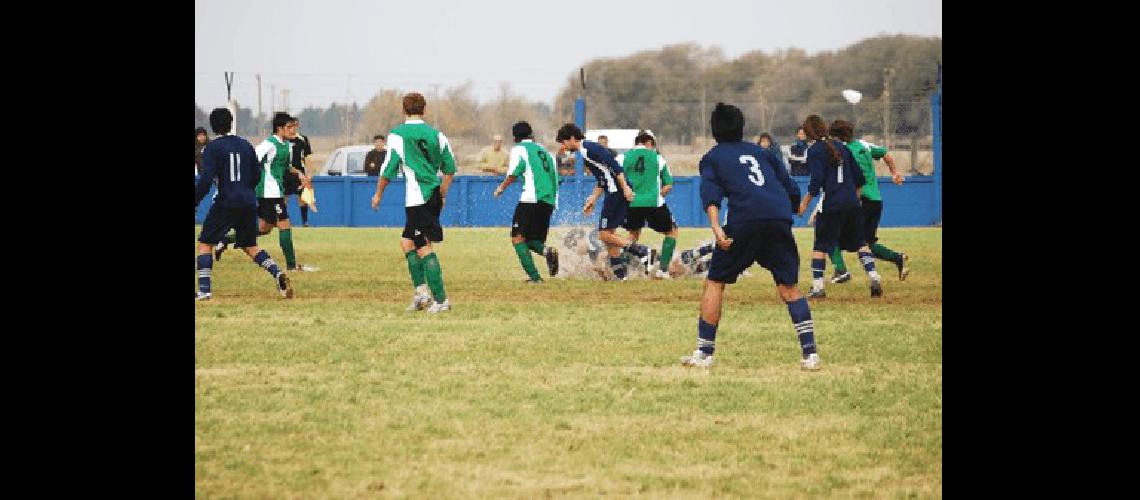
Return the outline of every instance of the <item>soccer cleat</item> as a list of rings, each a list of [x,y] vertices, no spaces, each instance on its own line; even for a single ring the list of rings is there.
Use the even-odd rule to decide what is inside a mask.
[[[683,356],[681,359],[681,366],[703,368],[710,368],[713,364],[713,356],[705,354],[704,352],[698,349],[694,351],[691,356]]]
[[[806,296],[807,298],[812,299],[819,299],[826,298],[826,293],[824,289],[814,290],[813,288]]]
[[[883,294],[883,290],[881,284],[879,280],[872,280],[870,287],[871,293],[871,297],[881,297]]]
[[[691,249],[685,250],[680,254],[680,259],[683,265],[691,266],[695,260],[695,252]]]
[[[544,253],[550,275],[552,277],[557,275],[559,268],[558,252],[555,247],[547,246]]]
[[[404,310],[407,312],[413,312],[425,309],[431,304],[432,300],[430,296],[425,294],[416,293],[413,298],[412,303]]]
[[[220,261],[223,252],[228,248],[228,244],[224,241],[220,241],[215,245],[214,250],[214,258],[216,261]]]
[[[658,260],[658,251],[653,248],[649,248],[646,256],[640,258],[640,261],[645,274],[650,276],[651,270],[654,265]]]
[[[899,257],[894,261],[895,265],[898,267],[900,281],[904,281],[911,270],[905,265],[909,259],[908,255],[904,253],[898,253]]]
[[[655,277],[658,279],[664,280],[668,280],[672,279],[672,276],[667,272],[661,270],[657,270],[655,273]]]
[[[314,272],[320,270],[317,267],[300,264],[294,265],[296,266],[287,267],[286,271],[309,272]]]
[[[449,299],[445,299],[442,303],[433,301],[432,305],[426,311],[431,314],[436,314],[443,311],[449,311],[451,308],[449,301]]]
[[[540,278],[536,280],[530,279],[524,280],[525,285],[526,284],[543,284],[544,282],[545,281]]]
[[[845,283],[851,280],[851,276],[850,272],[846,272],[840,273],[836,273],[831,280],[831,283],[836,284]]]
[[[304,224],[303,222],[303,227],[309,227],[309,225],[306,221]]]
[[[211,293],[207,293],[197,292],[196,295],[196,301],[206,301],[211,300],[212,295]]]
[[[290,300],[293,297],[294,293],[290,280],[285,272],[282,272],[277,275],[278,288],[283,297]]]
[[[820,369],[820,359],[818,353],[811,353],[808,357],[801,360],[801,369],[811,371],[816,371]]]

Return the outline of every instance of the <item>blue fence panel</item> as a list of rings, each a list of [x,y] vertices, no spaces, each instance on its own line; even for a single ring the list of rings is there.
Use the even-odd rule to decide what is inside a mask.
[[[376,188],[377,177],[322,176],[312,179],[319,212],[310,211],[309,220],[310,226],[400,227],[404,225],[405,181],[401,179],[394,180],[386,189],[379,212],[371,210],[371,200]],[[490,176],[456,176],[449,192],[441,222],[446,227],[509,227],[521,190],[521,182],[513,183],[498,200],[491,196],[503,178]],[[901,187],[891,183],[889,177],[880,177],[878,182],[885,202],[881,227],[914,226],[928,226],[940,220],[935,205],[941,201],[936,192],[939,187],[934,177],[912,176]],[[582,206],[596,184],[592,176],[567,176],[560,187],[557,207],[552,216],[552,225],[595,225],[601,208],[601,200],[591,216],[582,215]],[[677,224],[684,227],[703,227],[707,225],[699,193],[699,177],[675,177],[674,189],[666,198]],[[212,201],[213,189],[196,211],[196,223],[202,223]],[[293,196],[288,201],[290,218],[296,225],[300,222],[299,208]],[[808,178],[794,178],[802,192],[806,191]],[[807,216],[796,218],[796,226],[806,226]]]

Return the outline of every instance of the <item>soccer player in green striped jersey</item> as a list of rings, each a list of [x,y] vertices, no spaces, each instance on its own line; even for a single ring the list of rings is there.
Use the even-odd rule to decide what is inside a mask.
[[[554,159],[544,147],[534,142],[532,129],[528,122],[520,121],[511,128],[516,144],[509,153],[509,174],[493,193],[497,199],[509,185],[521,177],[523,185],[522,192],[512,220],[511,241],[521,264],[528,277],[527,283],[535,284],[544,282],[534,265],[530,252],[545,256],[551,278],[558,273],[558,255],[555,247],[545,246],[552,213],[556,206],[559,178]]]
[[[632,242],[637,241],[641,230],[647,223],[652,230],[665,235],[655,276],[659,279],[672,279],[668,271],[676,243],[678,228],[663,198],[673,189],[673,181],[665,159],[655,149],[655,138],[647,132],[642,132],[635,139],[635,147],[624,154],[623,166],[627,180],[634,194],[623,226],[630,232]]]
[[[403,107],[406,121],[392,130],[388,137],[388,153],[381,167],[381,174],[371,204],[374,211],[379,209],[383,193],[388,184],[397,177],[397,171],[402,170],[405,180],[405,205],[406,221],[401,240],[401,248],[404,253],[415,292],[408,312],[426,308],[432,314],[450,310],[451,306],[445,292],[441,268],[437,255],[433,253],[432,242],[443,242],[443,233],[439,218],[456,169],[454,157],[448,140],[443,133],[424,123],[423,116],[427,102],[422,94],[414,92],[403,96]],[[443,173],[442,183],[438,175],[439,171]]]
[[[893,183],[900,185],[904,182],[904,178],[897,170],[887,148],[853,138],[853,126],[844,120],[835,120],[830,128],[830,134],[847,145],[867,181],[861,192],[860,200],[864,229],[864,237],[872,252],[874,257],[894,263],[898,269],[900,281],[905,280],[909,273],[909,269],[906,264],[909,258],[905,253],[895,251],[878,242],[877,231],[882,213],[882,198],[873,161],[881,159],[886,163],[891,174]],[[836,247],[829,256],[836,271],[831,283],[843,283],[852,279],[846,268],[840,249]]]

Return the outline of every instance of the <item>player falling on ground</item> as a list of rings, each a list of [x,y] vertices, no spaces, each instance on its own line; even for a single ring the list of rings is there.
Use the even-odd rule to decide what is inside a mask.
[[[388,152],[382,165],[376,192],[371,201],[372,210],[378,210],[386,187],[397,175],[397,170],[402,170],[405,180],[405,207],[406,221],[400,243],[406,259],[413,286],[415,290],[412,302],[406,311],[416,311],[426,308],[432,314],[450,310],[451,306],[445,292],[441,266],[431,244],[443,242],[443,231],[439,220],[449,188],[456,170],[455,160],[447,136],[423,122],[426,103],[424,96],[417,91],[404,95],[402,106],[407,121],[392,130],[388,137]],[[441,181],[437,174],[442,171],[444,175]]]
[[[197,263],[199,287],[196,296],[196,300],[208,300],[212,297],[211,284],[213,259],[211,253],[215,245],[222,240],[231,228],[236,231],[236,241],[256,264],[267,270],[275,279],[279,290],[285,298],[292,298],[293,292],[288,276],[277,265],[267,252],[257,247],[257,201],[255,188],[260,182],[262,171],[253,148],[246,140],[230,133],[233,121],[233,115],[226,108],[216,108],[211,112],[209,119],[211,127],[218,137],[203,149],[203,171],[196,187],[196,207],[209,190],[216,177],[218,188],[212,205],[204,221],[199,240],[199,252]]]
[[[888,149],[862,140],[853,140],[853,125],[843,120],[835,120],[830,127],[830,134],[847,145],[867,182],[862,188],[860,197],[864,236],[875,258],[894,263],[898,269],[900,282],[905,280],[910,271],[906,264],[909,258],[905,253],[896,252],[878,242],[877,231],[881,219],[883,204],[873,160],[882,159],[887,165],[895,185],[901,185],[905,179],[896,169],[893,159],[890,155]],[[843,283],[851,279],[842,257],[842,253],[838,246],[830,252],[830,258],[835,268],[835,274],[831,283]]]
[[[639,238],[641,229],[648,223],[649,227],[655,231],[665,235],[660,254],[660,262],[654,276],[659,279],[670,279],[669,267],[676,244],[678,233],[678,227],[663,198],[673,189],[673,181],[665,160],[654,148],[656,144],[654,137],[647,133],[643,132],[635,138],[635,147],[624,154],[623,168],[635,197],[630,203],[624,226],[629,231],[632,241],[636,242]]]
[[[316,268],[297,264],[287,206],[284,178],[287,172],[297,176],[301,182],[306,180],[305,174],[292,166],[292,144],[288,141],[296,136],[296,122],[287,113],[277,112],[272,119],[273,134],[259,144],[255,149],[260,165],[263,169],[261,180],[256,189],[258,200],[259,236],[269,234],[275,226],[278,230],[280,247],[284,255],[288,271],[312,271]],[[228,244],[235,243],[232,236],[219,243],[215,250],[215,258],[219,260]]]
[[[716,334],[720,322],[725,284],[735,283],[740,274],[755,262],[770,271],[780,297],[786,304],[801,346],[801,368],[811,370],[819,370],[820,362],[814,338],[814,327],[808,302],[798,291],[799,255],[792,231],[793,209],[800,196],[799,190],[779,161],[770,152],[751,142],[743,142],[744,115],[737,107],[718,102],[711,116],[712,133],[718,144],[702,157],[699,163],[701,203],[705,208],[716,242],[705,283],[698,321],[697,350],[681,359],[682,365],[707,368],[713,365]],[[718,209],[726,197],[728,201],[728,222],[722,229]]]
[[[583,214],[591,215],[599,197],[605,193],[599,225],[599,238],[606,243],[611,269],[616,279],[623,281],[627,279],[627,266],[621,256],[623,250],[640,258],[644,268],[648,269],[651,256],[647,247],[621,237],[614,231],[624,223],[630,202],[635,196],[626,181],[623,169],[606,149],[596,142],[584,140],[584,134],[575,124],[565,124],[558,130],[556,138],[569,152],[580,151],[585,164],[597,180],[597,184],[583,206]]]
[[[535,284],[544,282],[534,265],[530,252],[545,256],[550,277],[554,277],[558,271],[558,253],[554,246],[545,246],[552,213],[556,206],[559,177],[554,159],[544,147],[534,142],[532,129],[528,122],[521,121],[513,125],[512,132],[516,145],[509,151],[508,174],[492,195],[497,199],[509,185],[521,176],[523,185],[522,192],[512,220],[511,241],[521,264],[528,277],[527,283]]]
[[[813,282],[809,298],[825,298],[824,283],[825,254],[837,245],[843,250],[857,252],[871,281],[871,297],[881,297],[883,292],[880,277],[875,269],[874,258],[863,237],[862,215],[858,202],[859,192],[866,181],[851,152],[843,143],[828,137],[826,125],[819,115],[811,115],[804,121],[804,129],[809,141],[807,152],[807,164],[811,175],[807,193],[801,202],[797,213],[802,215],[813,197],[822,194],[821,209],[815,220],[812,266]]]

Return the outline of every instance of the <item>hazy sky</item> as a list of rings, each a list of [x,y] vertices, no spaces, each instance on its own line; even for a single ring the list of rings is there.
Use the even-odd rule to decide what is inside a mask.
[[[942,37],[942,0],[766,1],[691,0],[607,1],[416,1],[286,0],[271,1],[195,0],[195,101],[206,110],[225,103],[224,71],[236,71],[233,94],[240,104],[257,110],[257,72],[262,75],[262,104],[268,112],[271,86],[290,89],[289,110],[295,112],[306,106],[351,101],[364,103],[381,87],[422,90],[443,89],[470,80],[479,99],[494,98],[502,81],[529,99],[551,102],[567,77],[588,60],[598,57],[617,57],[674,43],[695,42],[706,47],[719,46],[729,58],[757,49],[767,51],[795,47],[814,52],[839,49],[869,36],[900,33]]]

